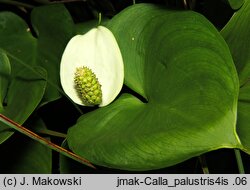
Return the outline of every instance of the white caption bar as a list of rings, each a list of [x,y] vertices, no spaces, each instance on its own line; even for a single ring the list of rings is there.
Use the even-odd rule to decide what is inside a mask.
[[[229,190],[233,189],[242,190],[250,190],[250,175],[236,175],[232,174],[226,175],[220,174],[198,175],[174,174],[176,175],[168,174],[87,174],[77,175],[73,174],[69,175],[60,174],[52,175],[30,175],[32,174],[24,175],[20,174],[16,175],[0,174],[0,190],[12,190],[16,189],[20,190],[51,190],[55,189],[72,190],[95,190],[99,189],[118,190],[167,190],[203,190]]]

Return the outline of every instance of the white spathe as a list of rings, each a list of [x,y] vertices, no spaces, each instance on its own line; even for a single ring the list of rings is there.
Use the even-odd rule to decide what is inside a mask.
[[[103,26],[99,26],[92,29],[84,35],[77,35],[72,38],[67,45],[62,56],[60,68],[60,78],[62,87],[65,93],[76,103],[80,105],[84,105],[78,94],[78,93],[75,87],[74,80],[76,68],[80,67],[85,66],[92,70],[96,75],[101,86],[102,92],[102,101],[99,107],[105,106],[109,104],[114,100],[121,90],[122,88],[124,77],[124,69],[122,57],[119,47],[114,36],[110,30]]]

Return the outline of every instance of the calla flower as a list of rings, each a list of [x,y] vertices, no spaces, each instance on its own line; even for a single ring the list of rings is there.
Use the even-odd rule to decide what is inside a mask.
[[[99,27],[92,29],[84,35],[76,35],[70,40],[65,49],[61,60],[60,75],[61,84],[64,91],[74,102],[80,105],[90,106],[97,105],[101,107],[109,104],[114,100],[121,90],[124,78],[124,68],[121,53],[115,38],[110,30],[100,25]]]

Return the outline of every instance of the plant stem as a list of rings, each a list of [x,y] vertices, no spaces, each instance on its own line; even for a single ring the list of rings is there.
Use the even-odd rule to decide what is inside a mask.
[[[187,0],[183,0],[184,8],[187,9],[188,9],[188,7]]]
[[[81,1],[85,2],[88,0],[61,0],[53,1],[39,0],[32,0],[34,1],[41,4],[57,4],[66,3],[77,2],[81,2]]]
[[[65,3],[76,2],[85,1],[83,0],[60,0],[56,1],[50,2],[52,4]]]
[[[209,171],[206,160],[204,155],[200,155],[198,158],[200,162],[202,169],[203,173],[205,174],[209,174]]]
[[[0,115],[0,121],[5,124],[12,128],[29,137],[39,142],[47,147],[56,151],[72,159],[88,166],[95,169],[95,167],[87,160],[59,146],[44,138],[31,131],[24,127],[18,124],[7,117],[1,114]]]
[[[101,25],[102,18],[102,14],[103,13],[99,12],[98,17],[98,25]]]
[[[242,160],[241,154],[239,149],[234,149],[235,154],[237,162],[238,168],[240,174],[245,174],[244,166]]]
[[[2,3],[16,6],[21,7],[27,8],[31,9],[35,7],[35,6],[21,2],[10,0],[0,0],[0,3]]]
[[[35,131],[37,133],[48,135],[62,138],[66,138],[68,136],[66,134],[62,133],[47,129],[43,129]]]

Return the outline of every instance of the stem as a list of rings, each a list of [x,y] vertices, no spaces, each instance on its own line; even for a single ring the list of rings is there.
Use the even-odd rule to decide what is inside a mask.
[[[77,2],[84,1],[82,0],[60,0],[51,2],[49,3],[53,4],[64,3]]]
[[[102,17],[101,11],[98,15],[98,25],[102,24],[101,23]]]
[[[184,8],[187,9],[188,9],[188,7],[187,0],[183,0]]]
[[[72,159],[88,166],[92,168],[96,169],[89,161],[63,148],[40,136],[24,127],[18,124],[7,117],[1,114],[0,115],[0,121],[5,124],[12,128],[29,137],[34,140],[39,142],[47,147],[60,153]]]
[[[133,0],[133,5],[137,4],[136,3],[136,0]]]
[[[18,62],[22,65],[30,70],[35,73],[42,78],[47,81],[47,83],[54,87],[56,89],[62,94],[67,97],[78,111],[82,116],[83,113],[79,107],[69,98],[67,94],[65,94],[63,90],[62,90],[56,85],[41,74],[38,72],[32,67],[25,63],[21,60],[14,56],[8,52],[0,48],[0,51],[1,49],[4,53],[8,54],[6,55]]]
[[[21,7],[27,8],[31,9],[35,7],[35,6],[28,4],[16,1],[10,0],[0,0],[0,3],[2,3],[16,6]]]
[[[53,136],[62,138],[66,138],[68,136],[66,134],[62,133],[47,129],[40,129],[42,130],[38,130],[35,132],[42,134]]]
[[[205,174],[209,174],[209,171],[206,160],[204,155],[202,155],[198,157],[200,163],[202,168],[203,173]]]
[[[44,4],[44,5],[49,3],[49,0],[48,1],[46,0],[32,0],[37,3]]]
[[[235,154],[237,162],[238,168],[240,174],[245,174],[244,166],[242,160],[241,154],[239,149],[234,149]]]
[[[34,1],[41,4],[46,4],[44,5],[49,4],[54,4],[67,3],[76,2],[85,1],[83,0],[61,0],[53,1],[39,0],[32,0]]]

